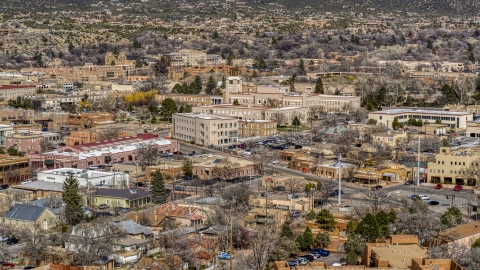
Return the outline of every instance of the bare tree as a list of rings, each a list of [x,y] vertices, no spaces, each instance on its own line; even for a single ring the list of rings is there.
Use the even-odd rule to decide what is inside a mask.
[[[33,224],[31,228],[23,227],[18,234],[23,242],[27,244],[23,246],[21,251],[22,255],[28,260],[29,264],[37,265],[41,258],[42,254],[47,251],[50,244],[47,235],[43,229],[42,230],[41,224],[37,222]]]
[[[252,156],[252,161],[253,159],[255,169],[258,174],[263,175],[265,174],[267,168],[271,165],[273,161],[278,159],[278,153],[270,148],[265,146],[262,146],[260,150],[255,151]]]
[[[306,181],[300,178],[296,177],[289,177],[285,182],[286,190],[290,192],[290,194],[294,194],[302,191],[305,187]]]
[[[156,165],[158,158],[160,154],[159,150],[156,144],[154,143],[143,143],[138,145],[137,149],[135,151],[135,159],[141,167],[143,171],[147,166],[151,166]]]
[[[221,177],[225,180],[229,180],[231,179],[239,173],[240,168],[240,164],[237,162],[233,162],[230,158],[226,157],[221,160],[213,169],[212,173]]]
[[[44,202],[44,206],[49,207],[47,208],[53,209],[57,208],[61,206],[63,202],[61,198],[59,197],[54,193],[50,193],[50,195],[45,198]]]
[[[49,152],[55,149],[55,147],[52,141],[46,140],[44,137],[43,139],[40,143],[40,148],[41,153]]]
[[[244,267],[249,267],[246,269],[252,269],[259,270],[264,269],[267,264],[269,257],[270,253],[274,250],[278,242],[279,238],[278,231],[274,228],[266,226],[259,226],[252,233],[251,252],[240,259]]]
[[[285,114],[284,113],[276,112],[271,115],[271,120],[275,121],[277,124],[277,126],[281,126],[287,122],[288,120]]]
[[[335,181],[331,179],[325,179],[327,180],[323,180],[321,185],[319,189],[316,192],[320,195],[322,203],[322,207],[323,209],[323,204],[328,203],[329,203],[329,199],[330,195],[334,193],[335,189],[338,187],[338,183]]]
[[[116,126],[109,125],[99,131],[99,139],[100,141],[107,140],[115,139],[119,137],[120,128]]]

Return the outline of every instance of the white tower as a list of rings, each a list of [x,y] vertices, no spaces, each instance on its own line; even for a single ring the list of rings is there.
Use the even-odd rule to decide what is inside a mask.
[[[234,100],[231,100],[231,93],[242,92],[242,78],[239,76],[231,76],[227,77],[226,82],[225,95],[223,101],[224,104],[232,104]]]

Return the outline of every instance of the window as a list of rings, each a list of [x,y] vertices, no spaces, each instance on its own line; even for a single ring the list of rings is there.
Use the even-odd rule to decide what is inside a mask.
[[[106,204],[109,204],[109,200],[107,198],[106,200]]]
[[[43,229],[46,230],[48,229],[48,224],[47,219],[44,219],[43,224]]]
[[[95,203],[98,203],[98,199],[96,197],[95,199]]]

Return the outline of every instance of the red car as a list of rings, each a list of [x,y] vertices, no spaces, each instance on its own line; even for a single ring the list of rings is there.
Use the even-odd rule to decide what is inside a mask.
[[[4,262],[2,263],[3,267],[14,267],[16,266],[12,263],[6,262]]]
[[[436,189],[442,189],[443,187],[443,185],[441,184],[437,184],[435,188]]]
[[[464,188],[460,185],[456,185],[453,190],[456,191],[460,191]]]

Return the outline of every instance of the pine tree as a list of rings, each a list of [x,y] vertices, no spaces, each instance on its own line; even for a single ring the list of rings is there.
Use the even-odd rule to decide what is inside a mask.
[[[304,61],[303,59],[300,59],[298,67],[298,71],[300,75],[306,75],[306,73]]]
[[[150,119],[151,124],[156,124],[157,122],[157,117],[156,119],[155,115],[152,115],[151,121]]]
[[[361,221],[358,225],[356,231],[356,233],[364,238],[367,242],[371,242],[372,243],[380,236],[379,225],[374,215],[370,213],[368,213]]]
[[[189,158],[185,158],[183,162],[182,168],[185,176],[193,176],[193,164],[192,159]]]
[[[196,75],[194,81],[197,87],[197,93],[201,92],[202,88],[202,81],[199,75]]]
[[[160,170],[156,170],[152,175],[151,186],[152,184],[152,202],[155,204],[161,204],[165,203],[167,198],[166,195],[166,190],[164,181],[164,177]]]
[[[397,117],[394,117],[394,120],[392,122],[392,128],[395,130],[399,130],[397,129],[401,128],[402,125],[400,124]]]
[[[180,113],[184,113],[184,109],[183,105],[181,105],[178,111]]]
[[[306,216],[306,220],[314,220],[316,219],[316,215],[317,215],[315,211],[312,208],[312,210],[308,212]]]
[[[238,105],[236,106],[240,105],[238,99],[234,99],[233,105]]]
[[[347,253],[347,254],[345,258],[345,262],[349,265],[357,265],[358,263],[358,256],[353,249],[350,249]]]
[[[207,82],[205,89],[205,93],[209,95],[213,94],[213,92],[217,84],[216,83],[213,77],[213,75],[210,75],[210,76]]]
[[[316,235],[315,240],[315,246],[319,246],[322,248],[326,248],[331,242],[329,237],[329,233],[327,232],[320,232]]]
[[[292,126],[296,127],[301,126],[301,123],[298,117],[296,115],[292,121]]]
[[[76,225],[83,219],[82,200],[81,196],[78,192],[79,184],[78,180],[71,175],[66,178],[63,184],[63,191],[62,198],[65,204],[66,204],[65,209],[65,216],[68,224],[72,225]]]
[[[476,239],[476,240],[471,246],[471,248],[480,248],[480,238]]]
[[[322,94],[324,94],[324,89],[323,82],[321,77],[320,76],[317,80],[315,87],[315,93]]]
[[[446,226],[450,228],[458,225],[462,223],[462,215],[460,210],[456,207],[451,207],[447,209],[447,210],[440,218],[441,223]]]
[[[314,245],[315,241],[315,239],[311,230],[310,227],[307,226],[303,234],[303,239],[305,244],[305,248],[308,249],[309,249]]]
[[[307,249],[305,243],[304,239],[302,234],[298,235],[298,236],[295,241],[297,245],[300,250],[305,250]]]
[[[288,239],[292,239],[293,237],[293,233],[289,225],[284,223],[281,228],[280,237],[286,238]]]
[[[322,229],[328,231],[333,231],[335,227],[335,221],[332,213],[327,209],[323,209],[318,213],[317,217],[317,221],[319,224],[320,229]]]

